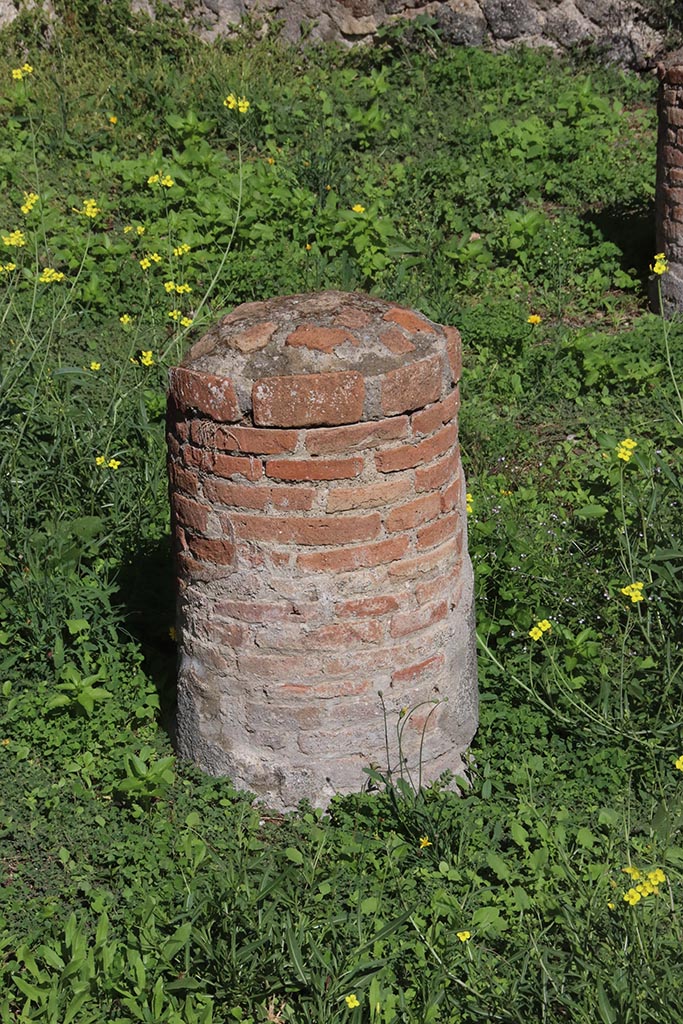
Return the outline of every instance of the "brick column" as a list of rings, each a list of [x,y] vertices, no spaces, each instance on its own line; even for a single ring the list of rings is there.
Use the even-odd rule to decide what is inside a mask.
[[[683,310],[683,50],[669,56],[668,65],[659,64],[657,69],[660,81],[658,99],[658,115],[659,121],[657,151],[656,211],[656,251],[665,253],[670,270],[660,278],[664,308],[667,315]],[[659,307],[657,280],[651,282],[650,297],[653,308],[658,311]]]
[[[169,471],[178,578],[178,752],[212,774],[226,775],[276,808],[294,807],[302,797],[324,806],[335,793],[360,790],[368,763],[386,769],[387,757],[380,690],[387,710],[391,765],[429,782],[446,770],[463,773],[462,756],[477,726],[477,702],[472,569],[467,553],[465,488],[458,443],[460,338],[456,329],[438,326],[416,312],[359,294],[326,292],[242,305],[212,328],[170,374],[168,417]]]

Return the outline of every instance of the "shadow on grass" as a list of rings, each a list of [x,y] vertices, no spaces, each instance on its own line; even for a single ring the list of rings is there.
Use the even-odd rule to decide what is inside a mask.
[[[119,588],[114,601],[124,610],[125,627],[140,646],[144,659],[143,668],[153,682],[158,693],[160,706],[160,723],[175,746],[176,702],[176,668],[177,654],[173,631],[175,620],[175,576],[170,535],[158,539],[143,541],[132,553],[119,572]]]
[[[624,271],[634,270],[643,286],[643,293],[647,294],[651,262],[656,250],[655,229],[655,211],[653,203],[633,209],[627,209],[618,205],[609,206],[597,211],[586,212],[583,219],[597,228],[605,239],[618,246],[622,253],[621,266]]]

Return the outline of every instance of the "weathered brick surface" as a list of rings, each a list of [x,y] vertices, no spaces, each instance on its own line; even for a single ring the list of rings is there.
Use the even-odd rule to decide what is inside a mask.
[[[177,558],[179,647],[178,716],[179,750],[212,774],[225,774],[275,807],[290,807],[303,797],[322,805],[336,792],[361,788],[363,765],[385,757],[385,722],[378,691],[382,691],[392,737],[402,706],[425,705],[405,719],[403,756],[429,780],[434,766],[463,773],[461,758],[476,726],[476,683],[471,615],[473,583],[465,542],[465,492],[458,447],[460,339],[456,329],[439,327],[418,313],[364,295],[330,292],[244,305],[212,327],[171,375],[167,427],[174,548]],[[669,199],[679,184],[671,178]]]
[[[656,251],[665,253],[668,263],[668,273],[659,276],[652,274],[650,280],[650,301],[655,310],[660,310],[660,297],[665,315],[680,313],[683,308],[683,67],[679,50],[669,57],[667,63],[658,65],[660,80],[658,103],[659,126],[657,152],[657,171],[655,205]]]

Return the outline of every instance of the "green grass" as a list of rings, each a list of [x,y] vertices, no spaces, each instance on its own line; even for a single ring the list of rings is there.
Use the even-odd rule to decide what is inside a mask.
[[[0,274],[2,337],[0,356],[0,1023],[359,1022],[672,1024],[680,1007],[681,789],[681,492],[683,325],[646,312],[646,286],[654,249],[653,194],[656,123],[653,82],[521,49],[497,56],[389,33],[373,51],[290,50],[251,37],[203,48],[168,11],[149,24],[121,3],[78,3],[52,35],[27,18],[3,33],[8,62],[0,90]],[[163,421],[166,373],[207,326],[239,302],[325,287],[362,288],[461,327],[466,348],[460,432],[470,491],[469,544],[476,571],[481,723],[471,754],[471,786],[459,798],[439,785],[419,794],[378,772],[369,793],[337,799],[325,816],[305,806],[286,818],[252,807],[249,797],[174,760],[170,738],[175,654]],[[223,105],[230,93],[250,101],[243,112]]]

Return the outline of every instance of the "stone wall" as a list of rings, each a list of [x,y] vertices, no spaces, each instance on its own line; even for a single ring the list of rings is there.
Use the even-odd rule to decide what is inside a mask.
[[[646,6],[636,0],[429,0],[425,3],[418,0],[162,0],[182,12],[189,24],[206,40],[231,36],[246,17],[267,31],[270,24],[279,23],[283,40],[295,42],[305,39],[313,42],[336,41],[346,45],[371,42],[379,28],[421,15],[433,18],[444,40],[453,45],[484,46],[502,49],[521,43],[534,47],[545,46],[559,52],[578,45],[595,46],[605,60],[627,67],[641,69],[652,66],[663,50],[663,37],[648,24]],[[12,20],[21,4],[39,6],[41,0],[0,0],[0,26]],[[154,16],[153,0],[133,0],[133,9]],[[42,6],[50,12],[50,0],[42,0]]]
[[[665,254],[668,262],[668,272],[660,277],[652,277],[650,298],[654,310],[659,309],[659,291],[660,287],[665,314],[683,310],[683,49],[670,55],[666,64],[660,64],[657,69],[660,80],[658,100],[658,126],[656,204],[656,250]]]

